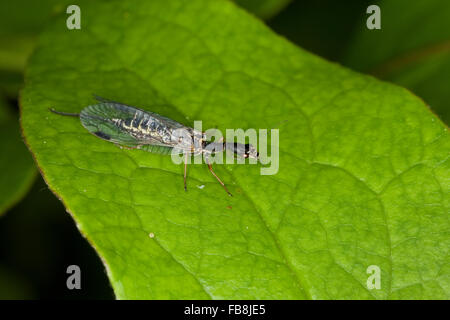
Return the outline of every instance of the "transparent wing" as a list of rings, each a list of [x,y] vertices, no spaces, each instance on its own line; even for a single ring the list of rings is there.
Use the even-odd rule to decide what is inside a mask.
[[[101,97],[97,95],[93,95],[96,100],[102,103],[109,104],[111,104],[118,108],[122,108],[122,109],[132,113],[136,110],[137,111],[139,111],[165,123],[169,128],[177,129],[178,128],[183,128],[187,127],[183,125],[172,119],[165,117],[153,112],[143,110],[139,108],[134,106],[128,105]]]
[[[101,103],[89,106],[83,109],[80,114],[80,119],[83,126],[91,133],[101,138],[115,143],[129,146],[148,145],[165,146],[172,147],[176,144],[171,142],[170,136],[173,130],[180,128],[186,128],[185,126],[173,120],[152,112],[145,111],[134,107],[113,102],[101,102]]]

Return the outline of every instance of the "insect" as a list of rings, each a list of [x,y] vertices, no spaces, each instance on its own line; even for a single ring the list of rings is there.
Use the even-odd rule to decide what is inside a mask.
[[[243,144],[221,140],[217,142],[207,141],[205,133],[183,125],[173,120],[155,113],[142,110],[138,108],[96,96],[94,96],[98,103],[86,107],[79,113],[71,113],[63,112],[50,108],[53,113],[66,116],[79,117],[82,124],[90,133],[102,139],[113,143],[119,146],[131,149],[138,149],[160,154],[183,153],[185,157],[184,166],[184,188],[187,192],[186,178],[187,174],[187,160],[189,156],[203,154],[209,170],[230,196],[232,195],[225,185],[213,170],[209,159],[209,155],[230,150],[238,157],[258,159],[259,155],[256,149],[250,144]]]

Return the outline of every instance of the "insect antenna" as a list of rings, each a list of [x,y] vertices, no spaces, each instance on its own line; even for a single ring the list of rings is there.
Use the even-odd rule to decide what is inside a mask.
[[[81,115],[78,113],[71,113],[58,111],[52,108],[49,108],[50,111],[56,114],[62,115],[65,116],[79,117]]]

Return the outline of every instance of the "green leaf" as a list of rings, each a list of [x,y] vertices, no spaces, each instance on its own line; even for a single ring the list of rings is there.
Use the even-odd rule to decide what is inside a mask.
[[[364,17],[347,55],[344,60],[345,64],[357,70],[371,73],[380,78],[394,82],[410,89],[425,100],[428,105],[438,114],[445,123],[450,124],[450,76],[450,9],[450,2],[438,0],[424,1],[416,1],[399,0],[395,1],[381,1],[379,5],[381,10],[381,30],[368,30],[365,25],[368,16]]]
[[[293,0],[234,0],[236,3],[250,12],[251,12],[263,19],[270,19],[284,9]]]
[[[4,99],[0,99],[0,148],[1,152],[0,161],[0,171],[2,172],[0,176],[0,215],[4,213],[21,199],[27,192],[31,186],[36,175],[36,169],[30,154],[23,142],[20,132],[18,120],[10,111]]]
[[[23,71],[26,60],[30,54],[35,44],[35,39],[37,35],[52,16],[65,11],[65,3],[70,2],[67,0],[43,0],[39,1],[27,0],[17,0],[13,1],[2,1],[0,4],[0,69],[4,69],[14,71]]]
[[[322,299],[449,298],[448,254],[449,169],[448,152],[450,141],[447,129],[426,107],[422,101],[404,89],[346,69],[323,60],[292,45],[229,1],[167,1],[90,3],[82,8],[82,30],[67,31],[63,16],[45,31],[27,70],[26,85],[21,96],[23,129],[48,185],[61,198],[82,232],[96,249],[103,261],[117,297],[121,299],[207,298],[218,299]],[[188,175],[188,192],[183,191],[183,166],[173,164],[170,157],[137,150],[125,150],[89,134],[76,118],[64,117],[48,112],[49,107],[75,113],[93,102],[92,93],[158,113],[188,125],[194,120],[203,119],[203,128],[272,128],[286,120],[280,127],[280,168],[275,176],[260,175],[261,165],[216,165],[215,170],[235,196],[229,198],[204,165],[190,165]],[[381,290],[367,290],[367,268],[372,265],[380,266]]]

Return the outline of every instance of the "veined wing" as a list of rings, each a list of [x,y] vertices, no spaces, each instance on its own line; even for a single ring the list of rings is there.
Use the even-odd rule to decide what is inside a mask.
[[[87,107],[81,111],[80,116],[81,122],[86,129],[95,135],[101,138],[115,143],[129,146],[148,145],[174,147],[177,143],[172,134],[178,129],[186,129],[188,133],[191,129],[171,119],[152,112],[142,110],[138,108],[114,102],[102,102]]]
[[[93,95],[95,99],[101,103],[107,103],[112,104],[115,106],[121,107],[128,111],[132,113],[136,110],[152,116],[155,118],[160,120],[166,123],[169,127],[174,128],[183,128],[187,127],[183,125],[172,119],[165,117],[153,112],[143,110],[137,107],[129,105],[108,99],[95,95]]]

